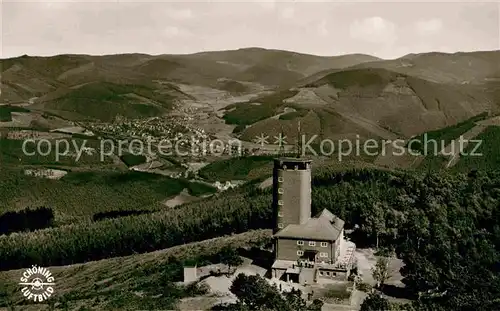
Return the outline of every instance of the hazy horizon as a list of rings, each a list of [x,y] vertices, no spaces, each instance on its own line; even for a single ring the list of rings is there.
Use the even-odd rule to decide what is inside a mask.
[[[139,54],[147,55],[151,56],[172,55],[191,55],[200,53],[221,52],[234,51],[248,49],[260,49],[272,51],[272,50],[296,53],[300,54],[307,55],[322,57],[339,57],[349,55],[353,55],[357,54],[362,55],[376,56],[370,54],[353,52],[348,54],[330,55],[321,55],[306,53],[300,51],[282,50],[263,47],[249,46],[240,48],[227,50],[205,50],[196,52],[188,53],[179,53],[171,54],[169,53],[153,54],[138,52],[134,52],[120,53],[120,52],[109,54],[97,54],[75,53],[66,53],[46,55],[34,55],[26,54],[7,57],[0,57],[0,59],[7,59],[16,58],[24,56],[35,57],[53,57],[65,55],[76,55],[99,56],[128,55]],[[463,53],[486,52],[491,52],[500,51],[500,49],[495,49],[493,50],[485,50],[463,51],[448,52],[434,51],[428,51],[417,53],[410,53],[393,58],[386,58],[376,57],[382,60],[390,60],[397,59],[413,54],[426,54],[435,53],[450,54]]]
[[[296,1],[192,2],[103,1],[99,2],[59,1],[4,1],[0,7],[2,25],[0,41],[2,49],[1,59],[24,55],[37,56],[51,56],[65,54],[109,55],[134,53],[155,55],[172,54],[191,54],[203,52],[233,50],[252,47],[287,51],[320,56],[337,56],[349,54],[366,54],[385,59],[394,59],[409,54],[433,52],[449,53],[500,50],[500,31],[499,2],[472,3],[460,2],[427,2],[411,3],[372,2],[368,3],[331,1],[315,2]]]

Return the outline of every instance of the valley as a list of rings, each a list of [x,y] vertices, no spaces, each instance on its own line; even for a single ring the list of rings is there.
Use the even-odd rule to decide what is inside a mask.
[[[272,254],[271,229],[274,225],[273,196],[273,158],[301,156],[312,160],[311,201],[314,214],[325,208],[345,220],[347,238],[356,243],[362,280],[349,280],[353,303],[345,303],[345,290],[328,294],[334,310],[359,310],[373,287],[396,308],[405,308],[414,303],[425,311],[442,305],[444,310],[460,310],[454,297],[438,300],[429,293],[440,288],[466,297],[475,311],[488,310],[497,300],[498,274],[490,273],[498,258],[498,192],[500,89],[500,52],[436,53],[410,54],[391,61],[360,54],[327,57],[256,48],[177,55],[120,54],[116,55],[61,55],[49,57],[22,56],[0,60],[2,87],[0,98],[0,277],[7,282],[0,285],[0,310],[136,310],[140,309],[214,307],[223,300],[200,283],[181,284],[183,268],[191,265],[212,266],[227,260],[227,252],[247,260],[244,267],[264,269],[268,263],[252,255]],[[33,265],[49,267],[58,281],[57,291],[50,303],[36,304],[26,301],[18,289],[18,274]],[[397,270],[378,288],[371,273],[379,259],[387,257]],[[481,156],[466,156],[475,147],[471,142],[461,150],[457,147],[460,137],[483,142],[477,149]],[[225,277],[224,290],[228,296],[235,276],[209,276],[215,288]],[[345,153],[346,142],[375,143],[371,151],[353,149]],[[481,288],[484,295],[467,293],[460,279]],[[484,283],[464,272],[469,269],[490,283]],[[436,148],[426,143],[426,138],[437,140]],[[480,260],[482,265],[475,265],[469,258]],[[403,141],[399,149],[391,143]]]

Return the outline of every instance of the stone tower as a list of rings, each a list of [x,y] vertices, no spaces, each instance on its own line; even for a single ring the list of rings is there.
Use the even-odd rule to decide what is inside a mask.
[[[280,158],[274,160],[273,179],[273,207],[275,223],[274,232],[275,233],[284,228],[290,224],[302,224],[311,218],[311,160],[296,158]]]

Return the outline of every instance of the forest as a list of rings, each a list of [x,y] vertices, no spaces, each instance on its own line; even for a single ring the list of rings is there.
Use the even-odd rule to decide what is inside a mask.
[[[419,308],[431,310],[495,310],[500,302],[500,187],[500,173],[495,171],[473,171],[469,173],[446,173],[420,174],[412,172],[396,172],[368,169],[343,171],[317,170],[313,179],[313,211],[327,208],[345,220],[347,228],[357,228],[351,237],[360,246],[374,246],[394,250],[405,264],[402,274],[408,289],[418,297]],[[137,253],[141,253],[249,230],[272,227],[271,190],[261,190],[252,183],[244,187],[209,199],[154,213],[110,219],[83,225],[78,224],[0,237],[0,256],[2,260],[2,270],[26,267],[36,263],[42,265],[63,265]]]

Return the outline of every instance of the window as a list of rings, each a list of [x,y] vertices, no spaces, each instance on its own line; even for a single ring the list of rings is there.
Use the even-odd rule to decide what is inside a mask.
[[[323,271],[319,271],[319,275],[322,276],[323,276]]]
[[[303,256],[304,254],[305,253],[301,250],[298,250],[297,253],[298,256]]]
[[[278,205],[283,205],[283,200],[278,200]]]
[[[298,240],[297,243],[297,245],[304,245],[304,241],[300,240]]]
[[[278,226],[278,228],[282,228],[285,226],[281,223],[279,223]]]
[[[316,246],[316,242],[314,241],[309,241],[309,246]]]
[[[278,177],[278,182],[283,182],[284,180],[284,178],[282,177]]]
[[[278,217],[283,217],[283,213],[282,212],[278,212]]]
[[[283,194],[284,192],[285,191],[281,188],[278,188],[278,192],[279,194]]]
[[[328,253],[322,252],[320,253],[320,257],[324,258],[328,257]]]
[[[331,275],[330,271],[326,271],[326,275],[329,276]]]
[[[327,247],[328,245],[328,243],[326,242],[321,242],[321,247]]]

